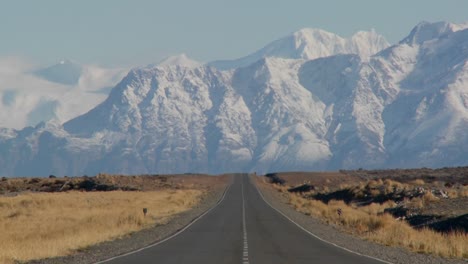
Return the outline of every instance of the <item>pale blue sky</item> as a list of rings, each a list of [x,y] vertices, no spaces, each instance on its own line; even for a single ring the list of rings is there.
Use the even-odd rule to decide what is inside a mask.
[[[374,29],[392,43],[399,41],[419,22],[423,20],[432,22],[444,20],[458,23],[468,21],[468,0],[394,0],[390,1],[372,0],[332,0],[322,1],[300,0],[166,0],[83,0],[77,1],[55,0],[0,0],[0,57],[11,56],[20,56],[45,64],[54,63],[62,58],[68,58],[81,63],[95,63],[103,65],[120,65],[133,66],[157,62],[167,56],[184,52],[196,60],[205,61],[240,57],[256,50],[272,41],[304,27],[320,28],[347,37],[356,31]]]

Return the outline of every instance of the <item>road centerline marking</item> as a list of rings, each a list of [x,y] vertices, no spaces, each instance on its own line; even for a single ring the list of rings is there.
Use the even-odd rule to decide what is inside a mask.
[[[100,264],[104,263],[120,258],[137,253],[142,251],[159,245],[181,234],[186,230],[190,228],[193,225],[220,205],[224,200],[227,195],[227,194],[231,189],[231,187],[233,184],[234,179],[232,179],[230,183],[226,187],[221,197],[216,204],[200,215],[192,220],[191,222],[181,229],[175,233],[161,240],[149,245],[129,252],[111,257],[100,261],[94,262],[94,264]]]
[[[249,255],[248,248],[248,240],[246,224],[245,202],[244,191],[244,183],[243,185],[244,180],[243,177],[241,181],[242,201],[242,213],[243,233],[243,251],[242,264],[249,264],[249,260],[248,255]]]

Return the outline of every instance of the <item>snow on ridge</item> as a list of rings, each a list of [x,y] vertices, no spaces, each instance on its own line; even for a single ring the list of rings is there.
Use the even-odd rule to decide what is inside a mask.
[[[297,48],[307,49],[308,54],[303,54],[302,58],[308,60],[339,54],[356,54],[366,58],[390,46],[390,45],[382,35],[379,35],[373,28],[369,31],[358,31],[349,38],[345,38],[333,33],[328,32],[320,29],[310,28],[305,28],[298,31],[293,34],[297,43],[303,42],[301,46],[296,44]],[[315,53],[317,48],[323,49],[323,53],[319,54]]]
[[[251,54],[241,58],[233,60],[223,60],[211,62],[207,64],[221,70],[228,70],[247,66],[265,57],[276,57],[288,59],[301,59],[308,60],[340,54],[357,54],[366,58],[390,46],[383,36],[379,35],[374,31],[367,32],[363,31],[358,32],[349,39],[342,37],[330,32],[321,29],[311,28],[303,28],[289,35],[272,42],[261,49]]]
[[[181,66],[190,68],[194,68],[198,67],[202,65],[200,62],[193,60],[190,58],[184,53],[181,54],[167,57],[157,64],[157,66],[167,67],[168,66]]]
[[[348,41],[350,48],[351,52],[348,53],[354,53],[360,55],[363,59],[367,60],[368,58],[389,47],[390,45],[384,37],[376,32],[373,28],[371,31],[359,31],[354,34]]]
[[[468,28],[468,22],[457,24],[444,21],[432,22],[422,21],[417,25],[413,28],[409,35],[399,43],[405,43],[411,45],[419,45],[426,41],[439,38],[445,35],[460,31]]]
[[[450,25],[453,31],[455,32],[463,30],[468,29],[468,22],[463,22],[465,23],[450,23]]]
[[[421,24],[413,35],[418,42],[429,36],[432,40],[418,46],[402,42],[366,59],[364,51],[353,52],[359,47],[376,47],[388,45],[375,31],[357,33],[347,39],[322,30],[303,29],[272,44],[267,51],[272,55],[277,47],[287,58],[279,56],[265,56],[243,67],[224,72],[213,67],[200,67],[184,55],[173,57],[158,65],[133,69],[113,90],[106,100],[86,114],[76,118],[62,126],[53,122],[19,131],[0,130],[0,175],[94,174],[102,171],[131,174],[136,173],[173,173],[196,172],[218,173],[240,171],[255,171],[260,173],[291,170],[320,170],[324,169],[462,165],[468,152],[468,137],[465,132],[468,125],[468,75],[467,31],[454,34],[439,35],[449,29],[443,24],[435,26],[436,36],[424,33],[429,25]],[[314,50],[308,49],[310,43],[333,43],[328,49]],[[335,55],[306,61],[314,52],[331,52]],[[5,102],[10,102],[16,95],[12,93],[4,95]],[[25,153],[19,157],[9,153]],[[245,63],[254,58],[246,57]],[[341,54],[348,50],[352,54]]]

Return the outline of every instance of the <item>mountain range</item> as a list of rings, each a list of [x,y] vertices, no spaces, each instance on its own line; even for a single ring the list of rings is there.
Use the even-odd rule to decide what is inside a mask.
[[[48,122],[19,130],[8,128],[0,129],[0,174],[9,176],[26,175],[66,175],[95,174],[99,172],[132,174],[151,173],[192,173],[259,172],[318,170],[331,170],[347,168],[434,167],[466,165],[468,150],[468,70],[468,24],[457,25],[445,22],[430,23],[422,21],[398,44],[391,45],[375,32],[359,32],[348,39],[317,29],[304,29],[269,44],[258,51],[239,59],[199,63],[183,55],[169,58],[158,64],[132,69],[110,92],[107,99],[86,113],[66,122]]]

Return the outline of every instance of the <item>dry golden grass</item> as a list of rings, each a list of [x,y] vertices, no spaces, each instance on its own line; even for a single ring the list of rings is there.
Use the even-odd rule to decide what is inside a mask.
[[[405,203],[408,208],[419,209],[420,209],[424,208],[425,204],[425,202],[423,198],[421,197],[418,197],[414,198],[410,199],[412,200],[406,199],[405,198]]]
[[[455,190],[451,189],[453,190],[449,190],[448,189],[447,194],[450,199],[458,198],[459,196],[459,191],[457,190]],[[460,192],[460,196],[462,193],[463,192]]]
[[[374,180],[370,180],[366,182],[360,182],[354,185],[348,185],[347,189],[350,189],[354,193],[356,197],[364,197],[367,193],[375,197],[381,195],[387,195],[393,193],[397,191],[401,191],[406,190],[410,188],[408,184],[404,184],[400,182],[388,179],[383,180],[381,179]],[[341,186],[338,190],[344,190]]]
[[[425,185],[425,181],[422,179],[416,179],[411,181],[410,180],[410,184],[414,185],[418,185],[422,186]]]
[[[428,191],[430,192],[426,192],[422,197],[425,203],[426,204],[430,202],[435,202],[440,200],[439,198],[435,196],[432,192]]]
[[[312,215],[324,220],[328,223],[333,223],[342,226],[343,229],[349,232],[378,243],[390,246],[398,246],[405,247],[415,252],[431,254],[452,258],[468,258],[468,234],[464,233],[457,233],[441,234],[428,229],[418,230],[414,229],[405,222],[399,221],[387,214],[382,214],[383,210],[389,205],[373,204],[367,206],[354,208],[341,201],[335,201],[333,200],[326,204],[316,200],[309,200],[294,194],[289,194],[290,204],[297,210],[307,215]],[[434,199],[429,194],[428,196],[419,199],[422,203],[426,199]],[[342,214],[340,217],[337,212],[338,208],[342,210]]]
[[[468,197],[468,186],[462,186],[464,187],[460,190],[459,195],[461,197]]]
[[[24,194],[14,197],[0,197],[0,263],[12,263],[16,261],[21,261],[65,255],[97,243],[119,238],[135,231],[158,224],[166,223],[175,214],[187,210],[199,202],[203,193],[201,190],[162,190],[151,192],[124,192],[120,191],[108,192],[79,192],[57,193],[34,193]],[[148,208],[148,213],[146,217],[143,216],[142,208]]]

